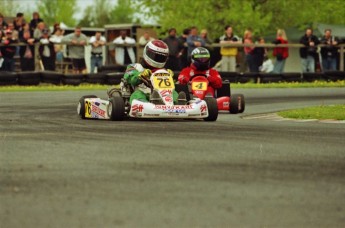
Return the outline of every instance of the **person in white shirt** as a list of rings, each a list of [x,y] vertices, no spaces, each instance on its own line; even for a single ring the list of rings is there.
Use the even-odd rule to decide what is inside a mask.
[[[267,73],[272,73],[274,68],[274,66],[272,60],[266,56],[264,57],[264,61],[261,67],[260,68],[260,72]]]
[[[96,66],[98,70],[103,64],[103,47],[106,43],[106,41],[105,37],[102,36],[101,32],[97,31],[94,36],[91,37],[89,42],[92,46],[91,47],[91,73],[95,73],[94,72]]]
[[[127,65],[135,62],[135,55],[133,47],[120,46],[116,46],[115,49],[115,59],[117,64],[123,65]],[[135,40],[132,38],[127,36],[127,31],[125,30],[121,30],[120,32],[120,36],[114,39],[113,43],[116,45],[120,44],[121,45],[125,45],[127,44],[132,45],[130,44],[135,44]]]

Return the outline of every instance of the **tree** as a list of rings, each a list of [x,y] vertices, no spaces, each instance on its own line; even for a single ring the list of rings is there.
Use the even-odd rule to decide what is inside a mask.
[[[132,23],[134,20],[134,11],[132,7],[132,3],[131,0],[118,0],[117,4],[111,7],[109,0],[96,0],[93,6],[90,6],[85,9],[82,20],[79,23],[80,26],[87,27],[102,27],[106,24],[128,23]]]
[[[137,0],[135,3],[135,8],[144,13],[146,20],[155,20],[165,30],[171,27],[175,27],[180,32],[185,28],[195,25],[201,28],[206,28],[211,36],[214,38],[222,34],[224,30],[224,26],[228,24],[233,25],[236,34],[242,36],[243,32],[246,28],[251,27],[256,35],[264,35],[274,33],[277,28],[287,28],[293,26],[304,28],[307,26],[314,26],[317,22],[341,24],[345,24],[345,19],[343,11],[345,7],[345,1],[341,0],[323,1],[325,0],[300,0],[296,1],[288,0],[198,0],[191,1],[187,0]]]
[[[76,20],[74,16],[77,11],[76,10],[76,0],[39,0],[38,3],[38,12],[40,12],[40,15],[48,25],[52,25],[56,23],[62,22],[71,27],[74,27],[76,24]]]
[[[2,13],[4,17],[15,17],[17,12],[21,12],[17,10],[19,10],[20,9],[19,4],[11,0],[2,0],[0,5],[0,9],[1,15]]]

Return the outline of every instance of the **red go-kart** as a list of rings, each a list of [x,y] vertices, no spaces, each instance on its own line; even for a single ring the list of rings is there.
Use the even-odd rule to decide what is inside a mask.
[[[218,109],[218,111],[227,111],[232,114],[243,113],[245,109],[245,102],[243,94],[235,94],[231,95],[230,85],[228,81],[223,82],[222,88],[216,90],[211,87],[208,80],[206,75],[198,74],[192,76],[189,83],[188,87],[188,91],[189,97],[187,95],[187,99],[191,99],[190,95],[191,96],[197,97],[203,100],[207,97],[212,97],[216,98]],[[179,85],[175,87],[178,92],[182,90],[186,92],[186,87],[182,85]]]

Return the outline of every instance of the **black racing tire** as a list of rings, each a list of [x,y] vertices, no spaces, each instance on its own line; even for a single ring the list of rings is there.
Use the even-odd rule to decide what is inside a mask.
[[[244,96],[241,94],[233,94],[230,98],[230,107],[229,111],[232,115],[233,114],[243,113],[245,109],[245,103]]]
[[[85,98],[97,98],[97,96],[95,95],[85,95],[87,96],[82,96],[79,101],[77,109],[77,112],[80,117],[80,118],[85,119]]]
[[[121,121],[124,119],[125,115],[125,104],[123,98],[120,96],[114,96],[109,99],[109,105],[107,110],[108,114],[108,115],[112,121]]]
[[[209,114],[208,117],[204,118],[205,121],[216,121],[218,117],[218,109],[217,100],[215,98],[211,97],[207,97],[206,96],[205,101],[207,105]]]

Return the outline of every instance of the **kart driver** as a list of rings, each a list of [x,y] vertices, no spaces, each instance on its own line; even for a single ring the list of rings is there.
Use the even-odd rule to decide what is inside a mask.
[[[169,51],[168,47],[166,43],[160,40],[154,40],[149,42],[145,45],[143,53],[143,57],[140,63],[129,64],[124,75],[124,79],[134,88],[134,92],[130,95],[130,105],[134,99],[136,99],[145,102],[151,101],[153,103],[160,99],[160,95],[154,90],[151,94],[151,89],[144,84],[143,81],[146,77],[148,80],[152,73],[160,69],[165,69],[164,67],[167,61],[169,55]],[[183,91],[178,94],[174,89],[173,96],[174,104],[186,104],[186,95]],[[173,72],[169,69],[166,70],[173,76]]]
[[[187,84],[190,80],[192,76],[197,75],[204,75],[208,78],[209,84],[213,89],[217,89],[222,87],[222,80],[220,75],[216,69],[210,68],[210,54],[208,50],[206,48],[202,47],[197,47],[199,48],[196,48],[192,51],[191,56],[192,62],[190,66],[183,69],[180,73],[178,77],[178,80],[180,84]]]

